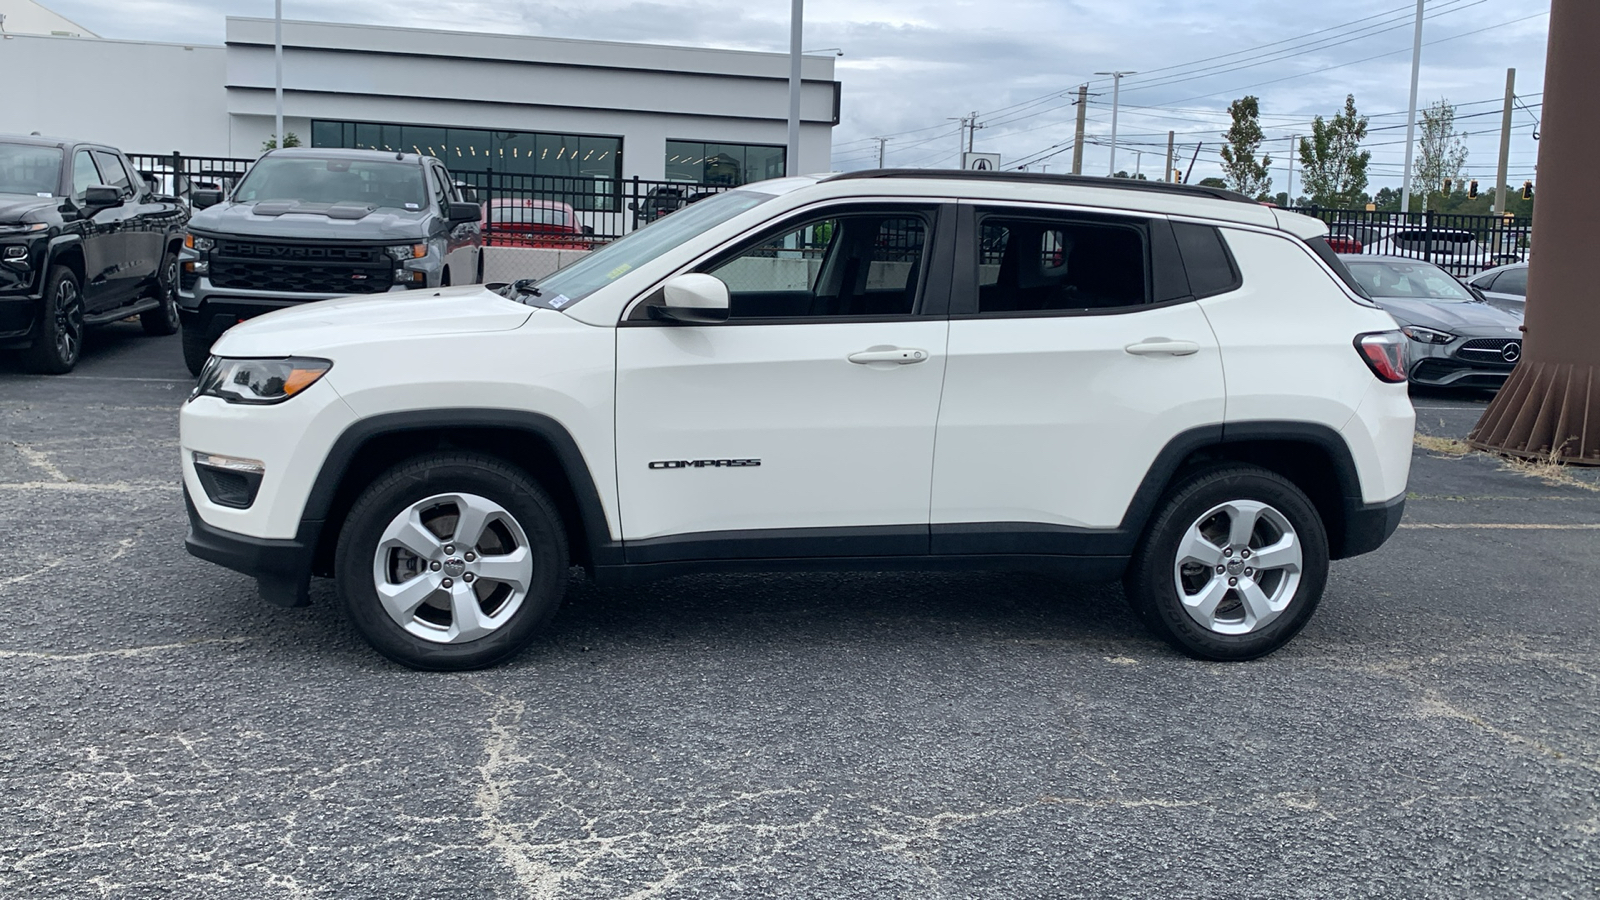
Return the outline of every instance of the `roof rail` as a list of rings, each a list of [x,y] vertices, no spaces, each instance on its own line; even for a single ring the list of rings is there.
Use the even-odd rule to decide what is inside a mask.
[[[1012,183],[1029,183],[1177,194],[1253,204],[1257,202],[1242,194],[1222,188],[1120,178],[1011,171],[995,171],[891,168],[887,169],[871,169],[837,174],[824,178],[821,182],[875,178],[945,179],[1004,181]]]

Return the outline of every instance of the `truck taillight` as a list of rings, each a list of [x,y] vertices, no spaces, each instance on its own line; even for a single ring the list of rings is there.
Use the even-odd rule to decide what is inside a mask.
[[[1406,338],[1399,330],[1358,335],[1354,343],[1355,347],[1374,374],[1381,380],[1388,383],[1401,383],[1406,381]]]

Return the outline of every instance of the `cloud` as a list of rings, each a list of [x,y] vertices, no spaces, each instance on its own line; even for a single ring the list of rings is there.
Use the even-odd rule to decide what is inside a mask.
[[[848,169],[876,163],[876,135],[893,135],[886,152],[889,164],[953,164],[958,156],[955,117],[980,111],[975,146],[1017,161],[1072,138],[1074,109],[1069,99],[1080,83],[1092,84],[1088,132],[1103,144],[1110,133],[1110,83],[1092,73],[1117,68],[1141,73],[1125,79],[1119,121],[1119,168],[1133,166],[1137,149],[1148,174],[1161,169],[1168,129],[1191,154],[1197,141],[1205,143],[1194,178],[1212,174],[1229,101],[1248,92],[1259,95],[1270,149],[1283,159],[1292,135],[1307,132],[1312,114],[1331,115],[1351,92],[1376,129],[1403,124],[1409,84],[1411,25],[1407,0],[1368,0],[1314,5],[1267,0],[1000,0],[941,2],[900,0],[811,0],[806,5],[805,46],[845,48],[836,69],[843,86],[843,122],[835,131],[835,166]],[[667,3],[642,0],[339,0],[285,0],[287,18],[776,51],[788,48],[788,4],[695,0]],[[1539,4],[1457,0],[1430,0],[1425,41],[1478,32],[1425,47],[1420,94],[1424,101],[1445,96],[1463,105],[1458,114],[1498,110],[1506,67],[1518,67],[1519,94],[1541,92],[1547,21]],[[267,0],[46,0],[51,7],[106,37],[220,44],[226,15],[271,16]],[[1460,118],[1477,172],[1490,179],[1498,144],[1498,115]],[[1397,184],[1403,153],[1403,130],[1373,131],[1374,184]],[[1531,117],[1520,112],[1512,159],[1514,180],[1532,176]],[[1103,145],[1088,147],[1086,170],[1103,172],[1109,152]],[[1070,152],[1050,160],[1052,172],[1065,168]]]

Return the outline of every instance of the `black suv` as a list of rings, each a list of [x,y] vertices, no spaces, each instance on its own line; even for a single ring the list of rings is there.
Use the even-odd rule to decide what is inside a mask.
[[[115,148],[74,140],[0,135],[0,350],[23,350],[25,364],[34,371],[57,374],[72,370],[82,351],[84,328],[139,314],[146,333],[172,335],[179,326],[176,293],[178,254],[188,216],[188,208],[174,198],[155,194],[153,187]]]

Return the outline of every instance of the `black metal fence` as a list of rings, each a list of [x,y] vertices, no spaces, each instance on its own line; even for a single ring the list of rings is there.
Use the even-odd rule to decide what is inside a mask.
[[[542,176],[492,171],[451,170],[459,184],[470,188],[470,200],[489,205],[569,205],[577,223],[588,229],[590,242],[601,243],[616,239],[643,225],[696,201],[737,186],[647,180],[639,178],[601,178]]]
[[[166,154],[126,154],[136,169],[154,177],[162,193],[185,197],[194,189],[229,190],[255,160],[237,158],[186,156],[177,152]]]
[[[656,181],[637,178],[604,178],[541,176],[488,170],[450,170],[466,199],[481,204],[515,206],[568,206],[577,225],[588,230],[584,242],[604,243],[707,196],[731,189],[736,185]],[[161,192],[185,197],[196,188],[228,191],[256,160],[243,158],[185,156],[176,152],[167,154],[129,153],[135,168],[154,177]]]
[[[1330,228],[1330,241],[1336,251],[1399,256],[1429,261],[1460,277],[1469,277],[1485,269],[1513,262],[1526,261],[1531,241],[1532,223],[1529,217],[1448,214],[1435,212],[1407,213],[1304,207],[1291,211],[1322,219]]]

